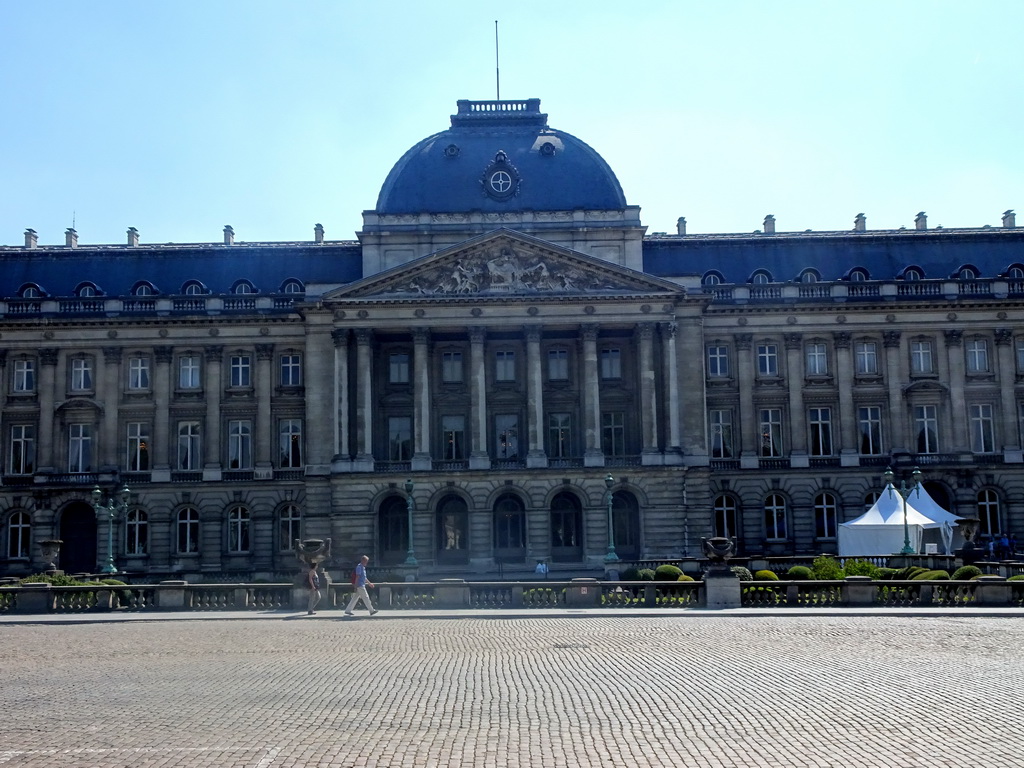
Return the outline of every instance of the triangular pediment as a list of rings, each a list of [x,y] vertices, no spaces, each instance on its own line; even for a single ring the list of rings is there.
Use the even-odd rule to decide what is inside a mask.
[[[384,299],[435,298],[447,300],[472,297],[476,299],[540,296],[552,297],[594,295],[685,294],[683,287],[543,240],[507,230],[499,230],[462,243],[338,289],[326,295],[324,299]]]

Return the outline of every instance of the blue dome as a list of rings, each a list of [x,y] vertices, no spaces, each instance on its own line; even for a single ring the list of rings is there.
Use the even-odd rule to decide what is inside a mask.
[[[547,127],[547,115],[540,112],[540,99],[518,101],[458,101],[458,114],[451,116],[451,128],[424,139],[407,151],[391,170],[378,197],[376,212],[380,214],[534,211],[562,211],[582,209],[615,210],[627,207],[621,188],[609,165],[589,146],[572,135]]]

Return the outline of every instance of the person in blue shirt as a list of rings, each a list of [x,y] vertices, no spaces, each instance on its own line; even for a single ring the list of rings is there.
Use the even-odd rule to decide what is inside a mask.
[[[353,594],[344,612],[346,616],[352,616],[355,607],[359,600],[363,601],[371,616],[378,612],[372,605],[367,590],[367,586],[374,587],[375,585],[368,580],[366,573],[366,566],[369,561],[369,556],[363,555],[355,568],[355,580],[353,586]]]

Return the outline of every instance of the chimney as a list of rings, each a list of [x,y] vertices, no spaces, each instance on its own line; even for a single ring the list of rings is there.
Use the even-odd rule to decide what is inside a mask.
[[[74,228],[68,228],[65,233],[66,237],[66,246],[72,248],[77,248],[78,242],[78,234]]]
[[[764,231],[767,234],[775,234],[775,218],[771,213],[765,216],[763,223]]]
[[[685,217],[679,217],[677,220],[677,235],[686,235],[686,221]]]
[[[231,225],[225,225],[223,230],[224,240],[224,245],[234,245],[234,231]]]
[[[864,213],[858,213],[855,218],[854,223],[854,232],[866,232],[866,217]]]
[[[29,228],[24,231],[25,244],[25,248],[36,248],[38,244],[38,236],[35,230]]]
[[[1015,228],[1015,214],[1012,209],[1004,212],[1002,219],[1002,227],[1010,229]],[[31,230],[26,231],[30,232]]]
[[[314,242],[321,245],[324,241],[324,229],[323,224],[317,223],[314,228]]]
[[[917,230],[927,230],[927,218],[926,213],[922,211],[918,213],[914,220]]]
[[[139,235],[138,230],[134,227],[130,227],[127,231],[127,245],[133,247],[137,247],[139,244]]]

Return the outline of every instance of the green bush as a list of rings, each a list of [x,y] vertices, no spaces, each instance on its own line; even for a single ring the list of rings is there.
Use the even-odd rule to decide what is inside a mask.
[[[754,580],[759,581],[775,581],[779,580],[777,575],[771,570],[763,569],[765,570],[760,570],[754,573]]]
[[[1016,574],[1018,575],[1011,576],[1007,578],[1007,581],[1013,581],[1015,582],[1020,581],[1024,581],[1024,574]]]
[[[844,578],[844,571],[834,557],[827,555],[821,555],[814,559],[811,568],[814,578],[818,580],[836,580]]]
[[[668,564],[659,565],[655,570],[653,579],[656,581],[677,581],[679,576],[682,575],[682,570],[676,566]]]
[[[982,570],[976,566],[972,565],[965,565],[957,569],[951,576],[952,580],[969,580],[983,574]]]
[[[753,581],[753,576],[750,570],[742,566],[732,566],[730,569],[733,574],[736,575],[739,580],[744,581]]]
[[[949,580],[950,577],[948,572],[944,570],[926,570],[912,577],[913,580]]]
[[[693,582],[694,580],[692,577],[686,574],[682,574],[678,577],[677,581],[689,582]]]
[[[929,569],[919,566],[907,566],[897,570],[892,578],[898,580],[912,580],[919,574],[927,571]]]
[[[897,573],[897,569],[885,567],[879,567],[874,578],[878,580],[889,580],[895,578],[895,574]]]
[[[52,574],[35,574],[21,579],[21,584],[32,583],[48,583],[54,586],[86,586],[93,585],[97,582],[82,581],[66,575]]]
[[[790,580],[809,580],[813,578],[813,573],[809,567],[797,565],[790,568],[787,573],[787,578]]]
[[[873,579],[877,578],[879,568],[870,562],[865,560],[847,560],[843,569],[847,576],[866,576]]]

